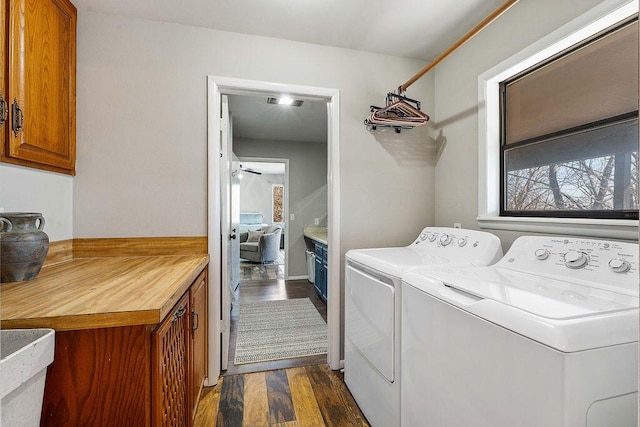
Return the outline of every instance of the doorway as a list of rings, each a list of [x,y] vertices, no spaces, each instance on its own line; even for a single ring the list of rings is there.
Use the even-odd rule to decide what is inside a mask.
[[[259,231],[263,226],[276,225],[280,227],[280,240],[277,245],[277,251],[272,251],[273,256],[263,262],[257,263],[234,252],[233,257],[239,257],[238,270],[238,284],[271,280],[284,280],[288,278],[288,247],[287,219],[289,196],[288,159],[253,157],[242,157],[237,160],[237,175],[239,179],[237,185],[238,195],[231,198],[232,204],[231,211],[239,211],[239,231],[241,235],[240,241],[245,237],[241,234],[251,231]],[[229,105],[233,112],[233,101]]]
[[[220,158],[231,154],[226,151],[225,145],[221,144],[224,125],[220,119],[222,110],[222,94],[273,96],[283,94],[293,95],[296,99],[322,101],[326,103],[328,135],[327,140],[327,156],[328,160],[327,183],[328,207],[327,211],[328,243],[331,248],[327,262],[329,271],[329,292],[327,304],[328,345],[327,360],[331,368],[335,370],[340,369],[340,332],[341,328],[340,303],[340,255],[339,190],[340,186],[339,165],[339,91],[334,89],[279,84],[209,76],[208,81],[208,207],[208,220],[209,252],[212,260],[209,266],[211,291],[210,296],[210,329],[211,333],[209,341],[209,385],[216,384],[220,371],[222,350],[226,344],[220,340],[220,336],[228,335],[230,324],[222,320],[230,301],[225,301],[224,285],[219,271],[224,269],[227,261],[224,246],[231,233],[221,222],[221,186],[226,185],[226,180],[223,176],[224,166]]]

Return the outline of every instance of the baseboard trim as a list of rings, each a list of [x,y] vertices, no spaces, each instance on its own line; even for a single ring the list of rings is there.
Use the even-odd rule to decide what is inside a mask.
[[[288,276],[286,280],[307,280],[308,278],[308,276],[306,275],[302,275],[300,276]]]

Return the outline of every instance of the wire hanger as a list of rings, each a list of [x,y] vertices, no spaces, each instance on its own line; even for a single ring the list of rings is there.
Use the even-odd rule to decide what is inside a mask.
[[[397,133],[401,133],[401,129],[410,129],[416,126],[422,125],[428,122],[429,116],[420,110],[420,101],[414,100],[406,97],[400,94],[389,92],[386,98],[385,107],[370,106],[371,114],[364,120],[364,124],[373,131],[379,127],[393,127]]]

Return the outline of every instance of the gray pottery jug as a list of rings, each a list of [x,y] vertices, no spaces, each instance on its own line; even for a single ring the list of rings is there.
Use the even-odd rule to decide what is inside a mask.
[[[45,221],[41,213],[16,213],[0,213],[0,282],[5,283],[31,280],[37,277],[47,255],[49,244],[49,238],[43,230]]]

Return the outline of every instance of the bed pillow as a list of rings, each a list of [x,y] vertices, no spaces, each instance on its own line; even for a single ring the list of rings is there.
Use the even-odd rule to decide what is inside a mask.
[[[248,243],[251,242],[258,242],[260,238],[264,233],[263,231],[248,231],[248,237],[246,242]]]

